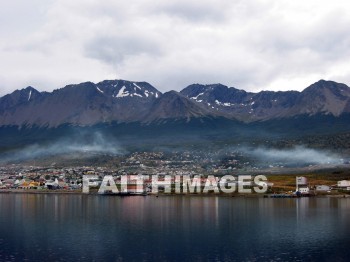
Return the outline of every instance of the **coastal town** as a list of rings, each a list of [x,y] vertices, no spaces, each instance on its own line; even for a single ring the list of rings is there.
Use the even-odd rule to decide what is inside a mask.
[[[145,180],[144,193],[151,193],[151,184],[150,177],[157,176],[162,180],[167,176],[171,176],[173,185],[176,176],[193,178],[201,175],[203,186],[208,176],[222,177],[229,175],[237,178],[242,175],[252,175],[265,174],[267,178],[268,194],[294,194],[298,192],[304,195],[326,194],[330,195],[345,194],[350,194],[350,175],[343,171],[329,171],[334,173],[332,179],[324,180],[322,175],[314,173],[315,166],[308,166],[302,169],[302,173],[295,173],[295,169],[281,168],[277,162],[274,167],[270,165],[264,170],[256,163],[252,162],[241,153],[234,152],[219,156],[209,152],[199,152],[195,153],[183,151],[170,153],[162,152],[137,152],[121,157],[116,158],[115,165],[95,166],[72,166],[68,167],[60,166],[54,163],[49,166],[14,164],[8,164],[0,167],[0,192],[24,192],[39,193],[51,192],[82,193],[83,177],[87,175],[96,177],[90,184],[92,189],[100,187],[104,176],[111,176],[120,189],[121,176],[139,176]],[[130,181],[128,187],[131,192],[136,191],[136,181]],[[254,186],[255,182],[251,181],[250,186]],[[97,189],[90,192],[96,193]],[[283,173],[286,169],[289,173]],[[160,186],[160,192],[164,189]]]

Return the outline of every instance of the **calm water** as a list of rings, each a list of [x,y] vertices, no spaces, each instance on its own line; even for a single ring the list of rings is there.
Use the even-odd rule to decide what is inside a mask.
[[[65,195],[50,195],[0,194],[0,261],[220,261],[350,261],[350,199],[321,198],[285,199],[271,199],[211,197],[168,196],[126,197]]]

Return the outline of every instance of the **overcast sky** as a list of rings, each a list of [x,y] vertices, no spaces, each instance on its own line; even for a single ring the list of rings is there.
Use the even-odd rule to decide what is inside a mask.
[[[161,91],[180,90],[191,83],[219,83],[251,91],[268,90],[301,90],[320,79],[327,79],[350,84],[350,2],[338,0],[326,1],[310,0],[167,0],[12,0],[0,2],[0,95],[31,85],[41,91],[45,90],[50,91],[68,84],[89,81],[96,82],[106,79],[121,79],[149,82]]]

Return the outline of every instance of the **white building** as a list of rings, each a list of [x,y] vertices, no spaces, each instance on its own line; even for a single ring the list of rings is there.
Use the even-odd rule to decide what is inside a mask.
[[[296,177],[296,182],[297,186],[300,185],[307,185],[307,178],[305,177]]]
[[[331,190],[331,187],[327,185],[317,185],[316,187],[316,191],[325,192],[327,192]]]
[[[299,190],[298,191],[302,194],[309,194],[310,192],[309,187],[299,187]]]
[[[338,187],[345,188],[350,187],[350,181],[348,180],[340,180],[342,181],[338,181],[337,184]]]
[[[305,177],[296,177],[296,193],[298,193],[298,192],[302,194],[309,194],[310,192],[310,190],[307,184],[307,178]]]

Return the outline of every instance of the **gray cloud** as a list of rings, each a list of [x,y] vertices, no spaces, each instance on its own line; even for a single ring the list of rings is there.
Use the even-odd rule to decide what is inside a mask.
[[[0,95],[31,84],[41,90],[50,90],[64,86],[65,84],[117,78],[148,81],[162,91],[173,89],[178,90],[192,83],[221,83],[253,91],[264,89],[280,90],[295,89],[300,90],[321,78],[350,83],[349,62],[348,58],[350,51],[350,4],[344,0],[326,1],[246,0],[160,1],[162,0],[122,1],[103,0],[103,1],[36,0],[30,5],[18,0],[0,3],[0,57]]]
[[[95,59],[101,60],[109,64],[116,65],[122,64],[124,60],[131,56],[138,56],[143,54],[147,54],[155,56],[161,52],[161,47],[154,41],[146,37],[141,37],[137,35],[133,36],[123,35],[116,35],[114,36],[104,36],[100,38],[96,38],[87,43],[85,47],[85,51],[87,56]]]
[[[155,4],[149,7],[148,6],[148,10],[154,14],[160,14],[168,16],[173,18],[177,18],[187,20],[190,22],[212,22],[216,23],[226,21],[227,15],[225,11],[227,6],[231,5],[231,3],[227,1],[215,1],[211,0],[197,1],[187,1],[181,0],[179,1],[155,1]]]

